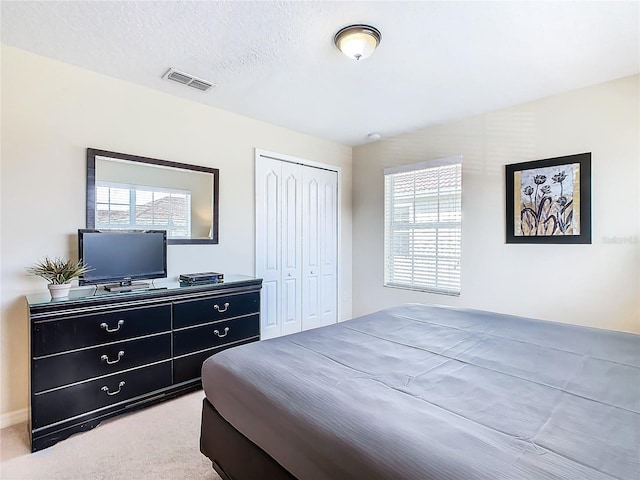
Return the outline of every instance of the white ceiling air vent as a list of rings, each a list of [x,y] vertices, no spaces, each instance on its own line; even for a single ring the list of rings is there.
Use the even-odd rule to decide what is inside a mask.
[[[216,86],[216,85],[212,83],[195,77],[189,74],[170,68],[164,75],[162,78],[174,81],[196,89],[205,92]]]

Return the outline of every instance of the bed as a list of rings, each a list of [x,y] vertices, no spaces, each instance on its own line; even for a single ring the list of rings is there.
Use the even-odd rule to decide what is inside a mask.
[[[488,479],[639,480],[640,471],[640,336],[467,309],[411,304],[399,306],[326,327],[230,349],[205,360],[202,371],[204,398],[200,448],[223,478],[236,480],[263,479],[324,479],[465,480]]]

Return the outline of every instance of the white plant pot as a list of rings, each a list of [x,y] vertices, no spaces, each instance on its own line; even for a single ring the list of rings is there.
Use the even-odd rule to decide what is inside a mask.
[[[54,299],[67,297],[71,288],[71,284],[49,284],[48,287],[52,298]]]

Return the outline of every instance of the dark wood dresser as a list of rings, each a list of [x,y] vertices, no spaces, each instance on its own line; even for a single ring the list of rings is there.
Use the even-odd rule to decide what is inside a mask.
[[[53,301],[46,293],[27,296],[30,321],[31,370],[30,375],[30,427],[32,451],[41,450],[75,433],[94,427],[105,419],[165,400],[201,387],[200,372],[203,361],[211,355],[227,348],[260,340],[260,291],[263,280],[242,276],[228,276],[223,283],[181,287],[179,283],[163,283],[161,289],[120,293],[111,293],[91,288],[76,289],[68,298]]]

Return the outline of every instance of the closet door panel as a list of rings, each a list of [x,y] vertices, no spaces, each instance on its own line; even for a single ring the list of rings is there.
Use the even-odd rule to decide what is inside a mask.
[[[322,170],[309,167],[305,167],[303,173],[303,239],[302,248],[304,281],[303,285],[302,308],[302,329],[305,330],[321,326],[320,298],[321,258],[321,242],[320,231],[321,225],[321,212],[323,204],[322,197],[323,192],[322,183]]]
[[[282,185],[281,162],[269,159],[265,159],[256,163],[256,191],[257,205],[256,238],[259,239],[256,248],[256,276],[263,278],[263,288],[261,294],[261,338],[265,339],[279,336],[281,328],[281,269],[281,193]]]
[[[337,172],[320,171],[322,189],[320,215],[320,269],[322,277],[320,288],[320,325],[328,325],[337,322]]]
[[[301,241],[302,235],[302,165],[281,162],[282,166],[282,196],[283,200],[282,211],[282,276],[281,280],[282,288],[282,322],[281,335],[289,334],[301,331],[302,305],[302,245]]]

